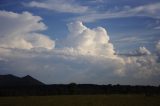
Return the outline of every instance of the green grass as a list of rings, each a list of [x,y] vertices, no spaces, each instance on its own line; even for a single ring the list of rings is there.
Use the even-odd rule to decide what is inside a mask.
[[[15,97],[0,97],[0,106],[160,106],[160,96],[151,96],[149,97],[141,95],[78,95],[68,96],[62,95],[64,96],[33,96]]]

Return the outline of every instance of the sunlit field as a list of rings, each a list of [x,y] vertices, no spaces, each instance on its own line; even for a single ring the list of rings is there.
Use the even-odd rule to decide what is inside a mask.
[[[0,97],[0,106],[160,106],[160,96],[153,96],[135,95],[69,95],[71,96],[65,95],[62,95],[58,96],[35,96],[9,97]]]

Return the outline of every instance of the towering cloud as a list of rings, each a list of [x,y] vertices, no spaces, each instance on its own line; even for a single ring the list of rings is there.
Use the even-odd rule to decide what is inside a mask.
[[[101,27],[96,28],[92,29],[88,28],[81,23],[83,22],[74,22],[69,24],[68,23],[68,27],[70,32],[67,39],[67,43],[68,47],[76,49],[80,51],[81,53],[91,55],[91,54],[94,55],[99,55],[99,56],[101,55],[110,57],[114,57],[114,53],[115,53],[113,46],[109,41],[110,40],[108,35],[105,29]]]

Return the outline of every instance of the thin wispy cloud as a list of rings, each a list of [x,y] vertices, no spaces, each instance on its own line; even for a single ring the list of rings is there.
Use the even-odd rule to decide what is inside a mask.
[[[32,7],[45,9],[57,12],[68,13],[79,13],[77,14],[82,13],[87,13],[85,12],[89,11],[89,7],[88,6],[84,6],[77,3],[73,0],[47,0],[43,2],[32,1],[27,4],[24,5],[31,7]]]
[[[154,3],[156,4],[151,4],[143,5],[135,7],[126,6],[128,7],[126,8],[124,8],[119,10],[119,9],[115,11],[116,10],[111,11],[113,10],[107,10],[104,12],[97,11],[96,13],[86,14],[88,15],[83,15],[79,17],[77,17],[73,20],[79,20],[85,22],[93,22],[98,20],[109,19],[119,18],[132,17],[147,17],[156,19],[160,19],[160,15],[158,14],[160,10],[160,3]]]
[[[159,2],[151,4],[147,4],[135,6],[125,5],[123,7],[119,8],[116,6],[112,9],[113,8],[104,8],[103,11],[102,11],[97,8],[93,7],[89,5],[91,3],[103,3],[106,1],[100,0],[92,0],[88,1],[89,3],[89,4],[83,5],[79,3],[78,4],[76,0],[67,0],[69,1],[63,0],[58,1],[54,0],[49,0],[41,2],[37,1],[32,1],[28,3],[24,3],[24,5],[30,7],[35,8],[39,8],[53,11],[63,13],[70,13],[79,14],[79,16],[77,17],[72,17],[66,20],[74,21],[91,22],[95,22],[99,20],[112,19],[120,18],[137,17],[147,17],[153,19],[160,19],[159,10],[160,12],[160,4]],[[159,24],[156,28],[155,26],[154,29],[159,29]],[[100,4],[102,5],[104,4]]]
[[[154,27],[154,29],[159,30],[160,30],[160,26],[156,26],[158,27]]]
[[[144,43],[149,43],[148,40],[149,39],[153,39],[148,37],[149,38],[142,38],[133,36],[131,37],[125,37],[127,36],[114,40],[114,42],[119,43],[135,43],[139,42]]]

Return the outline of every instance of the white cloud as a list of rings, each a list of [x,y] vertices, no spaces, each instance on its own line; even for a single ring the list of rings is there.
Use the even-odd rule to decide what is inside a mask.
[[[126,67],[125,72],[126,70],[126,75],[137,78],[142,79],[140,78],[144,79],[142,78],[146,79],[150,79],[148,78],[154,79],[154,77],[157,78],[155,77],[159,77],[160,73],[159,67],[160,69],[160,64],[157,62],[158,58],[156,55],[144,55],[142,56],[128,57],[128,60],[126,60],[126,65],[127,63]]]
[[[46,29],[47,28],[45,24],[41,22],[41,17],[32,15],[32,14],[28,12],[24,12],[21,14],[10,12],[4,11],[0,11],[0,24],[1,22],[0,30],[0,38],[1,36],[0,43],[0,47],[7,48],[13,48],[26,49],[30,49],[40,47],[48,49],[53,49],[56,43],[47,36],[42,34],[37,33],[37,31],[41,31]]]
[[[140,17],[148,17],[156,19],[160,19],[160,15],[158,14],[160,10],[160,3],[155,3],[153,4],[145,5],[134,7],[128,7],[126,10],[126,8],[119,10],[121,9],[115,10],[117,11],[113,10],[114,11],[110,10],[109,10],[105,12],[101,12],[97,11],[96,13],[87,14],[86,16],[86,14],[75,18],[74,20],[77,20],[85,22],[91,22],[104,19],[122,18],[127,17],[135,17],[133,16]]]
[[[30,7],[34,7],[46,9],[55,11],[59,12],[68,13],[86,13],[88,11],[88,7],[87,6],[83,6],[73,1],[75,0],[66,0],[68,1],[64,0],[47,0],[43,2],[41,2],[33,1],[27,4],[26,5]]]
[[[150,55],[151,54],[149,50],[147,48],[143,47],[139,47],[138,51],[137,49],[137,54],[142,55]]]
[[[115,56],[114,53],[115,53],[113,45],[108,41],[110,40],[108,35],[105,29],[101,27],[96,28],[92,29],[88,28],[85,26],[80,22],[76,22],[68,24],[69,30],[70,32],[66,42],[67,42],[66,45],[71,48],[76,49],[80,51],[85,54],[91,54],[107,56],[113,57]]]

